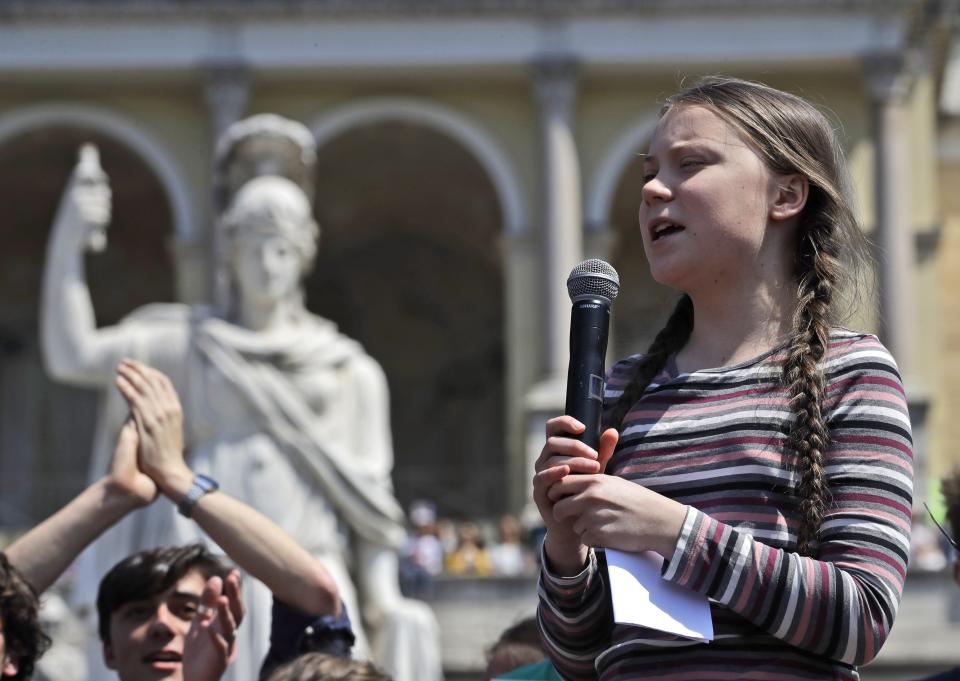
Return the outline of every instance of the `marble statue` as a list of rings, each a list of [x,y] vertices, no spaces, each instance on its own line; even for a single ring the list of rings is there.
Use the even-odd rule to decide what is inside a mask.
[[[257,116],[233,125],[217,149],[216,204],[222,209],[217,224],[219,298],[213,307],[155,303],[138,309],[113,327],[97,328],[84,273],[84,250],[104,248],[111,202],[109,185],[93,147],[85,147],[65,190],[49,239],[41,313],[41,338],[46,368],[56,379],[77,385],[105,388],[91,473],[98,476],[108,460],[110,443],[126,412],[112,385],[115,366],[121,357],[136,357],[170,375],[185,407],[185,442],[193,469],[218,479],[222,489],[263,511],[324,561],[337,580],[354,622],[365,622],[371,637],[358,641],[398,681],[441,679],[437,624],[428,606],[399,595],[396,550],[405,536],[402,511],[391,490],[392,451],[387,383],[379,364],[329,322],[306,311],[301,282],[313,263],[319,231],[311,209],[313,139],[302,125],[274,116]],[[201,540],[195,525],[162,500],[125,520],[96,543],[79,568],[79,591],[92,601],[99,578],[120,558],[142,548]],[[269,641],[271,597],[263,586],[246,579],[247,618],[241,630],[240,658],[233,668],[236,681],[254,678]]]

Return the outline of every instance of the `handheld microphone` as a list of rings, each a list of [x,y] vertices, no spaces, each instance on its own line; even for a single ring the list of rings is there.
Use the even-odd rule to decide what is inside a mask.
[[[605,261],[597,259],[589,259],[576,266],[568,276],[567,287],[572,303],[570,335],[570,356],[568,372],[565,413],[575,418],[585,425],[585,431],[576,438],[596,449],[598,445],[602,412],[606,353],[610,318],[610,305],[619,293],[619,277],[615,269]]]

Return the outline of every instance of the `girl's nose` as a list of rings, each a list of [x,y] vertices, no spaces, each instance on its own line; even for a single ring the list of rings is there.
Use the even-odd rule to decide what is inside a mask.
[[[643,202],[649,204],[654,200],[669,201],[672,197],[672,191],[660,173],[658,173],[646,181],[642,188],[642,198]]]

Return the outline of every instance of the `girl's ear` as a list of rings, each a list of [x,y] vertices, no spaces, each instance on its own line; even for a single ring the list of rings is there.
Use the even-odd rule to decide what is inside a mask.
[[[771,219],[777,221],[784,221],[797,215],[804,209],[809,193],[809,183],[807,177],[801,174],[775,176],[776,188],[769,215]]]

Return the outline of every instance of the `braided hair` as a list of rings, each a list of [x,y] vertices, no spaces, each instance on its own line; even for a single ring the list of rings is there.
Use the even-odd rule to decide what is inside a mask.
[[[809,182],[809,195],[799,220],[794,266],[797,297],[791,332],[781,370],[781,381],[787,390],[793,417],[787,437],[788,446],[795,452],[798,483],[795,491],[800,515],[797,548],[801,554],[813,555],[829,495],[823,460],[831,436],[823,412],[825,382],[822,364],[827,352],[830,326],[838,314],[837,295],[846,283],[859,281],[863,265],[867,262],[867,244],[845,196],[846,181],[844,159],[831,126],[825,116],[806,100],[761,84],[737,79],[713,77],[703,80],[668,99],[660,114],[680,106],[702,106],[712,110],[741,133],[775,174],[802,174]],[[624,417],[669,357],[685,345],[693,328],[694,310],[690,297],[683,295],[667,323],[636,367],[633,378],[608,413],[608,425],[622,429]]]

